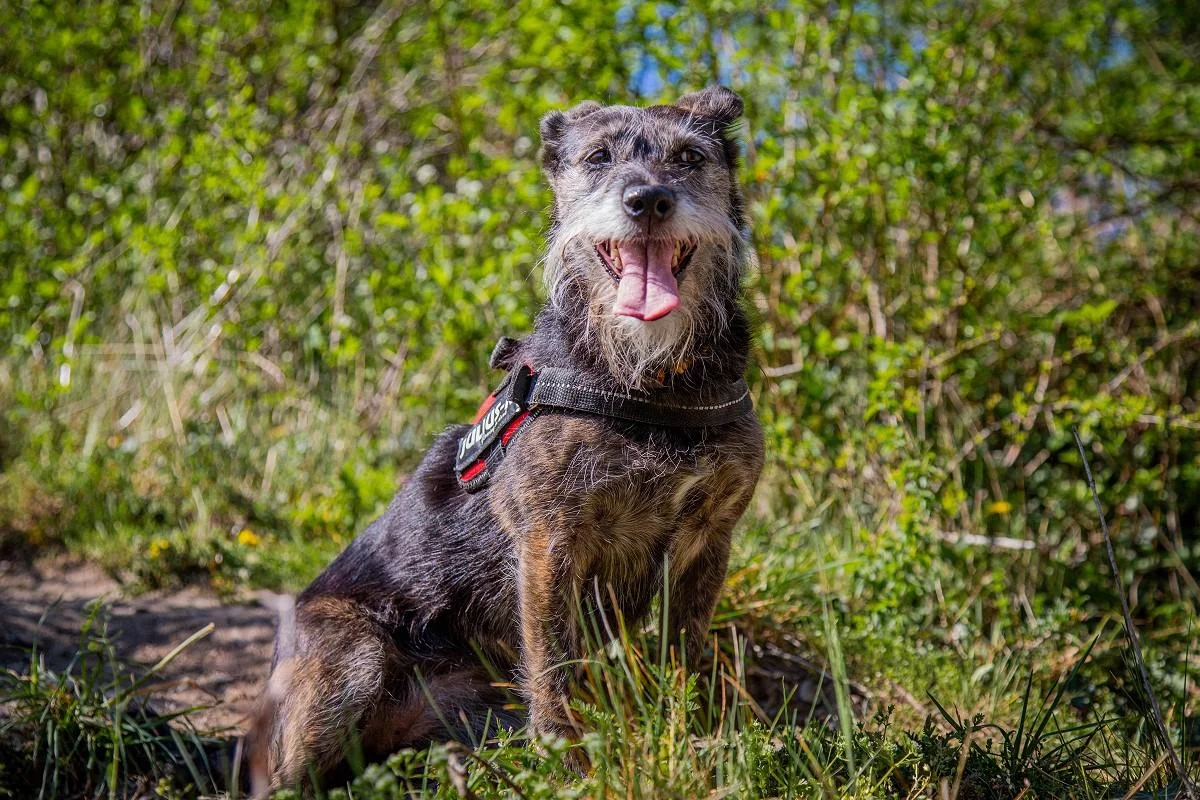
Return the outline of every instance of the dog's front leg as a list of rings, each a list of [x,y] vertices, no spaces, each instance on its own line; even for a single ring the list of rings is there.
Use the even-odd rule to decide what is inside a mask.
[[[717,601],[725,580],[730,546],[730,534],[708,535],[700,552],[688,563],[681,565],[679,569],[672,568],[669,584],[668,607],[668,628],[664,633],[668,638],[668,645],[677,658],[683,654],[680,665],[693,670],[697,668]],[[683,648],[680,652],[681,639]]]
[[[528,699],[531,726],[536,733],[578,739],[582,731],[569,708],[571,676],[582,655],[579,620],[579,566],[572,561],[569,543],[561,533],[548,524],[533,523],[522,538],[520,546],[518,584],[522,646],[523,687]]]
[[[681,641],[686,664],[689,669],[696,669],[704,646],[711,621],[726,576],[733,529],[749,502],[757,477],[755,470],[748,480],[735,473],[736,479],[726,479],[720,492],[706,492],[703,501],[686,516],[671,548],[669,565],[668,626],[665,634],[672,652],[679,654]]]

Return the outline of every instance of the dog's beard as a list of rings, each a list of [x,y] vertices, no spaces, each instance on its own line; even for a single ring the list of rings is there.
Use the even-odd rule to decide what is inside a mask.
[[[647,322],[628,317],[614,315],[610,310],[615,300],[615,289],[593,291],[593,299],[589,306],[586,323],[593,334],[611,374],[625,387],[638,388],[660,372],[670,372],[685,361],[692,348],[696,332],[696,315],[686,302],[666,317]]]
[[[698,345],[726,329],[729,304],[739,288],[742,252],[739,238],[720,243],[710,240],[701,242],[679,285],[680,306],[664,317],[649,322],[613,313],[619,286],[596,261],[592,239],[579,236],[565,242],[554,236],[545,263],[551,305],[584,337],[593,343],[612,377],[623,387],[635,390],[657,382],[659,376],[698,362]],[[581,315],[579,305],[587,309]]]

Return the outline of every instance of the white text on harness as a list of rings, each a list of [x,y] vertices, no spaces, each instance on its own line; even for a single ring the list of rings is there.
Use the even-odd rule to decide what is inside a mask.
[[[467,434],[459,440],[458,457],[461,461],[467,452],[471,450],[479,443],[490,436],[500,422],[520,412],[520,408],[514,401],[506,400],[502,402],[497,402]]]

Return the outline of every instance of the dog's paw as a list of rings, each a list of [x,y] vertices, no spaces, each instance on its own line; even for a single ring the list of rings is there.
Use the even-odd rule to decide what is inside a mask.
[[[536,727],[536,746],[543,756],[552,760],[556,760],[577,776],[582,778],[591,775],[592,765],[586,750],[580,742],[583,727],[577,722],[573,723],[558,719],[551,721],[543,719]]]
[[[580,777],[586,777],[592,773],[591,761],[580,741],[586,730],[585,723],[567,704],[564,698],[560,706],[555,707],[556,713],[549,713],[544,710],[540,713],[534,712],[531,718],[531,727],[535,734],[545,755],[558,758],[565,767]]]
[[[585,778],[591,775],[593,768],[590,758],[582,745],[577,744],[572,746],[563,756],[563,762],[566,767],[573,772],[580,778]]]

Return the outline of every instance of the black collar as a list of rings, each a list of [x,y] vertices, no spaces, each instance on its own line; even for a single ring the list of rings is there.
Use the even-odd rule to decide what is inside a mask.
[[[752,411],[752,402],[744,378],[727,385],[708,388],[689,399],[684,399],[672,388],[659,388],[641,391],[626,390],[598,383],[594,379],[572,370],[550,367],[535,372],[526,365],[511,373],[514,398],[525,397],[523,407],[560,409],[581,412],[650,425],[677,428],[704,427],[726,425]]]

